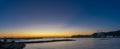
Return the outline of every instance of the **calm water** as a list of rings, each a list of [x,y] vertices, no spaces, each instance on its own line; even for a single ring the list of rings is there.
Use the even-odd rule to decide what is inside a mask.
[[[72,38],[76,40],[77,41],[67,41],[57,42],[43,43],[27,44],[26,47],[23,49],[120,49],[120,38],[104,39],[106,40],[95,38],[97,39],[93,38]],[[44,40],[51,40],[49,39],[41,39]],[[35,39],[38,40],[42,40],[40,39]]]

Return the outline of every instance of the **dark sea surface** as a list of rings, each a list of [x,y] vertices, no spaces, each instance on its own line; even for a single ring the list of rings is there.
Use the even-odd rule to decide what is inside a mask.
[[[70,38],[75,40],[77,41],[66,41],[56,42],[42,43],[38,43],[30,44],[26,44],[26,47],[23,49],[120,49],[120,38]],[[36,39],[32,40],[28,40],[31,41],[44,40],[55,40],[53,39]]]

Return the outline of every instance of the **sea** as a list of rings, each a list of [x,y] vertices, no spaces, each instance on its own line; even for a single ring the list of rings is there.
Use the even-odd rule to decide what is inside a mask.
[[[26,44],[26,47],[23,49],[120,49],[120,38],[71,38],[69,39],[73,39],[77,41],[68,41],[54,42],[42,43],[38,43]],[[33,39],[35,40],[32,39],[28,41],[37,41],[44,40],[42,41],[46,40],[50,40],[61,39],[63,38],[49,38],[45,39]]]

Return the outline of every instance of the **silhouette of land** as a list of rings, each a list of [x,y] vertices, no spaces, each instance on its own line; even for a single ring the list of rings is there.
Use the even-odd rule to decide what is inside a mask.
[[[27,45],[25,44],[36,43],[43,43],[54,42],[67,41],[76,41],[72,39],[61,39],[57,40],[56,38],[56,40],[52,40],[42,41],[22,41],[24,42],[20,41],[16,41],[12,40],[10,42],[10,39],[3,38],[5,39],[1,40],[0,41],[0,49],[22,49]]]
[[[51,38],[107,38],[105,37],[114,38],[120,38],[120,30],[116,30],[118,31],[114,31],[104,32],[97,32],[90,35],[74,35],[67,37],[56,37],[58,36],[54,37],[55,36],[51,37],[34,37],[22,38],[16,38],[18,37],[14,38],[6,37],[6,39],[15,39],[13,40],[25,39],[25,40],[28,39],[38,39]],[[0,38],[0,39],[4,39],[5,38]]]
[[[107,38],[105,37],[110,38],[120,38],[120,30],[118,30],[116,31],[104,32],[100,32],[94,33],[90,35],[74,35],[70,37],[72,38]]]
[[[45,43],[52,42],[56,42],[67,41],[76,41],[72,39],[62,39],[60,40],[53,40],[41,41],[30,41],[24,42],[20,42],[18,43],[23,43],[27,44],[32,43]]]
[[[74,35],[70,37],[74,38],[91,38],[93,36],[89,35]]]
[[[96,38],[102,38],[100,37],[105,38],[107,37],[112,38],[120,38],[120,30],[118,30],[116,31],[104,32],[100,32],[92,34],[93,37]]]

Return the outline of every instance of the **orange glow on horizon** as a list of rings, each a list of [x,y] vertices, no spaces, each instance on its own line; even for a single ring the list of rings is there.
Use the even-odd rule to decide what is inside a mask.
[[[67,37],[72,35],[68,33],[3,33],[5,34],[1,34],[0,37],[6,37],[19,38],[24,37],[22,38],[27,37]]]
[[[22,32],[15,31],[9,32],[5,32],[0,34],[0,38],[3,37],[1,38],[5,37],[16,38],[24,38],[29,37],[27,38],[34,37],[69,37],[73,35],[89,35],[93,32],[91,31],[55,31],[49,30],[51,31],[28,31],[30,32],[26,31]]]

